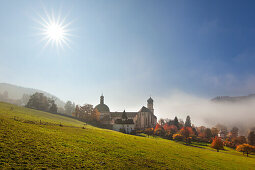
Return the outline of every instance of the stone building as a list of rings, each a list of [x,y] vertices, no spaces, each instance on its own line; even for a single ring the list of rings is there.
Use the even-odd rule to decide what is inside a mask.
[[[127,111],[121,112],[110,112],[110,110],[108,106],[104,103],[104,97],[103,94],[100,98],[100,104],[94,107],[100,112],[100,120],[103,124],[108,125],[112,125],[112,129],[120,131],[118,129],[121,125],[123,128],[123,123],[124,125],[125,123],[125,127],[130,126],[130,124],[126,124],[123,118],[123,114],[125,114],[129,123],[132,121],[130,120],[132,120],[134,124],[132,125],[135,130],[148,128],[152,128],[156,125],[157,121],[157,117],[154,115],[153,100],[151,97],[147,100],[147,107],[143,106],[142,107],[138,112],[125,112]]]
[[[126,113],[124,109],[124,112],[122,114],[122,118],[120,119],[116,119],[114,122],[113,127],[112,129],[116,131],[120,131],[126,133],[130,133],[135,129],[135,125],[133,119],[130,119],[128,118]]]

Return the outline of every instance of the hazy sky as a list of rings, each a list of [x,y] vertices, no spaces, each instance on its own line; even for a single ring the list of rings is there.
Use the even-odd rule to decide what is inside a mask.
[[[193,95],[209,98],[220,95],[244,95],[255,92],[255,1],[238,1],[230,0],[222,1],[198,0],[194,1],[148,0],[128,0],[124,1],[114,0],[103,0],[47,1],[25,1],[0,0],[0,81],[13,84],[40,89],[51,93],[66,101],[71,100],[81,104],[85,103],[98,104],[100,93],[104,93],[106,102],[112,111],[127,109],[135,111],[145,104],[150,95],[154,98],[156,107],[157,102],[169,95],[174,91],[181,91]],[[38,35],[40,26],[35,20],[40,20],[39,15],[46,17],[43,9],[57,13],[61,10],[61,17],[67,16],[66,22],[72,22],[69,27],[73,36],[70,36],[70,48],[58,49],[54,46],[43,48],[45,43],[39,40],[43,37]]]

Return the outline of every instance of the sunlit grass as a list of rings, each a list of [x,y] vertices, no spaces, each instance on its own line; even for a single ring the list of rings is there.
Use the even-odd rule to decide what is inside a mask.
[[[84,123],[70,118],[25,108],[3,103],[0,103],[0,168],[61,168],[65,169],[82,168],[97,168],[120,169],[139,169],[143,168],[164,169],[168,168],[175,169],[253,169],[255,166],[255,158],[249,157],[248,158],[233,150],[228,150],[220,153],[210,150],[187,146],[180,143],[159,138],[132,136],[113,131],[96,128],[92,126],[86,125],[84,130]],[[41,121],[50,123],[45,124],[32,123],[28,121]],[[14,120],[14,116],[23,120],[25,121]],[[60,121],[63,126],[59,126]],[[13,110],[9,109],[14,106]]]

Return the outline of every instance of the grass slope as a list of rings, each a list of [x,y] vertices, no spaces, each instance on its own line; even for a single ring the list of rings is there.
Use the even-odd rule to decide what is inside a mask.
[[[210,150],[192,147],[171,141],[158,138],[148,138],[128,135],[113,131],[96,128],[88,125],[83,130],[84,123],[70,118],[16,106],[4,103],[0,103],[0,169],[5,168],[65,168],[95,168],[118,169],[131,169],[160,168],[164,169],[168,168],[175,169],[254,169],[255,165],[255,158],[242,156],[242,154],[234,151],[215,152]],[[59,126],[60,121],[63,127]]]

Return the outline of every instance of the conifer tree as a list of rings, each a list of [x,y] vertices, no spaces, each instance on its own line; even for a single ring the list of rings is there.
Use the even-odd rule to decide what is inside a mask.
[[[191,123],[190,116],[187,116],[185,123],[185,127],[191,127]]]
[[[174,124],[179,130],[179,122],[177,116],[175,116],[174,120]]]

